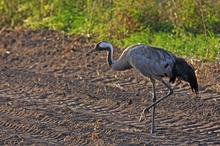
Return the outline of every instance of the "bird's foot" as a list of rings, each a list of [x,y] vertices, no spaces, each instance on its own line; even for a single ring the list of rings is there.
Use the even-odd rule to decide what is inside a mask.
[[[146,111],[147,113],[149,109],[147,108],[143,110],[139,119],[139,122],[142,122],[145,118],[146,116],[145,115]]]

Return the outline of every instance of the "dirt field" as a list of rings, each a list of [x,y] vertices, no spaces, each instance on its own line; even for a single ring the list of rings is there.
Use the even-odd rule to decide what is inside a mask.
[[[192,93],[188,84],[184,82],[172,85],[174,89],[174,94],[157,105],[155,122],[156,130],[155,134],[150,134],[151,122],[151,113],[147,114],[147,118],[142,122],[138,122],[139,117],[143,108],[151,103],[152,92],[151,91],[151,84],[148,79],[145,79],[132,69],[124,72],[115,72],[110,69],[106,62],[106,52],[100,53],[95,53],[88,57],[84,54],[94,46],[88,39],[74,36],[67,37],[60,33],[55,31],[43,30],[36,31],[24,30],[14,31],[2,30],[0,33],[0,68],[1,72],[0,79],[0,144],[4,145],[113,145],[127,146],[128,145],[220,145],[220,63],[206,63],[193,60],[189,60],[197,70],[198,79],[199,83],[200,95],[197,97]],[[166,90],[161,83],[157,82],[157,90],[158,96],[166,95]],[[123,50],[115,49],[115,57],[116,59]]]

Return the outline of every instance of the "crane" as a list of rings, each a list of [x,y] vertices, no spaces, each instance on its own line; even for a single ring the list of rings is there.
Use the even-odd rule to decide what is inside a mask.
[[[183,80],[189,83],[191,87],[192,92],[195,92],[195,94],[199,94],[198,87],[198,83],[196,77],[195,72],[192,66],[187,63],[184,59],[176,57],[174,54],[161,48],[145,45],[147,44],[135,44],[128,47],[124,50],[118,60],[116,62],[113,58],[113,48],[112,44],[106,41],[102,41],[98,43],[97,42],[96,46],[86,53],[86,56],[89,56],[92,52],[99,51],[108,51],[107,58],[108,64],[113,70],[118,71],[122,71],[133,68],[143,76],[149,78],[152,84],[153,96],[152,100],[152,104],[147,107],[143,109],[139,121],[142,121],[145,117],[146,112],[152,107],[152,114],[151,133],[154,133],[155,129],[154,125],[155,109],[157,104],[172,94],[173,94],[173,89],[162,79],[165,77],[169,78],[169,82],[174,83],[176,79]],[[168,93],[164,96],[158,99],[156,98],[155,83],[156,80],[161,81],[165,86],[168,90]]]

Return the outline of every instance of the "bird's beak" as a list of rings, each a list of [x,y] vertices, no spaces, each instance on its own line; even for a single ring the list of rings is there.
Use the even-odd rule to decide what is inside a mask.
[[[92,52],[96,51],[96,48],[94,48],[92,49],[86,53],[86,56],[89,56]]]

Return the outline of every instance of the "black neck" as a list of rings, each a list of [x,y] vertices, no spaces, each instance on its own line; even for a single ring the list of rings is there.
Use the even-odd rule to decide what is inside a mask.
[[[113,63],[112,56],[112,51],[109,47],[108,52],[108,63],[111,68]]]

